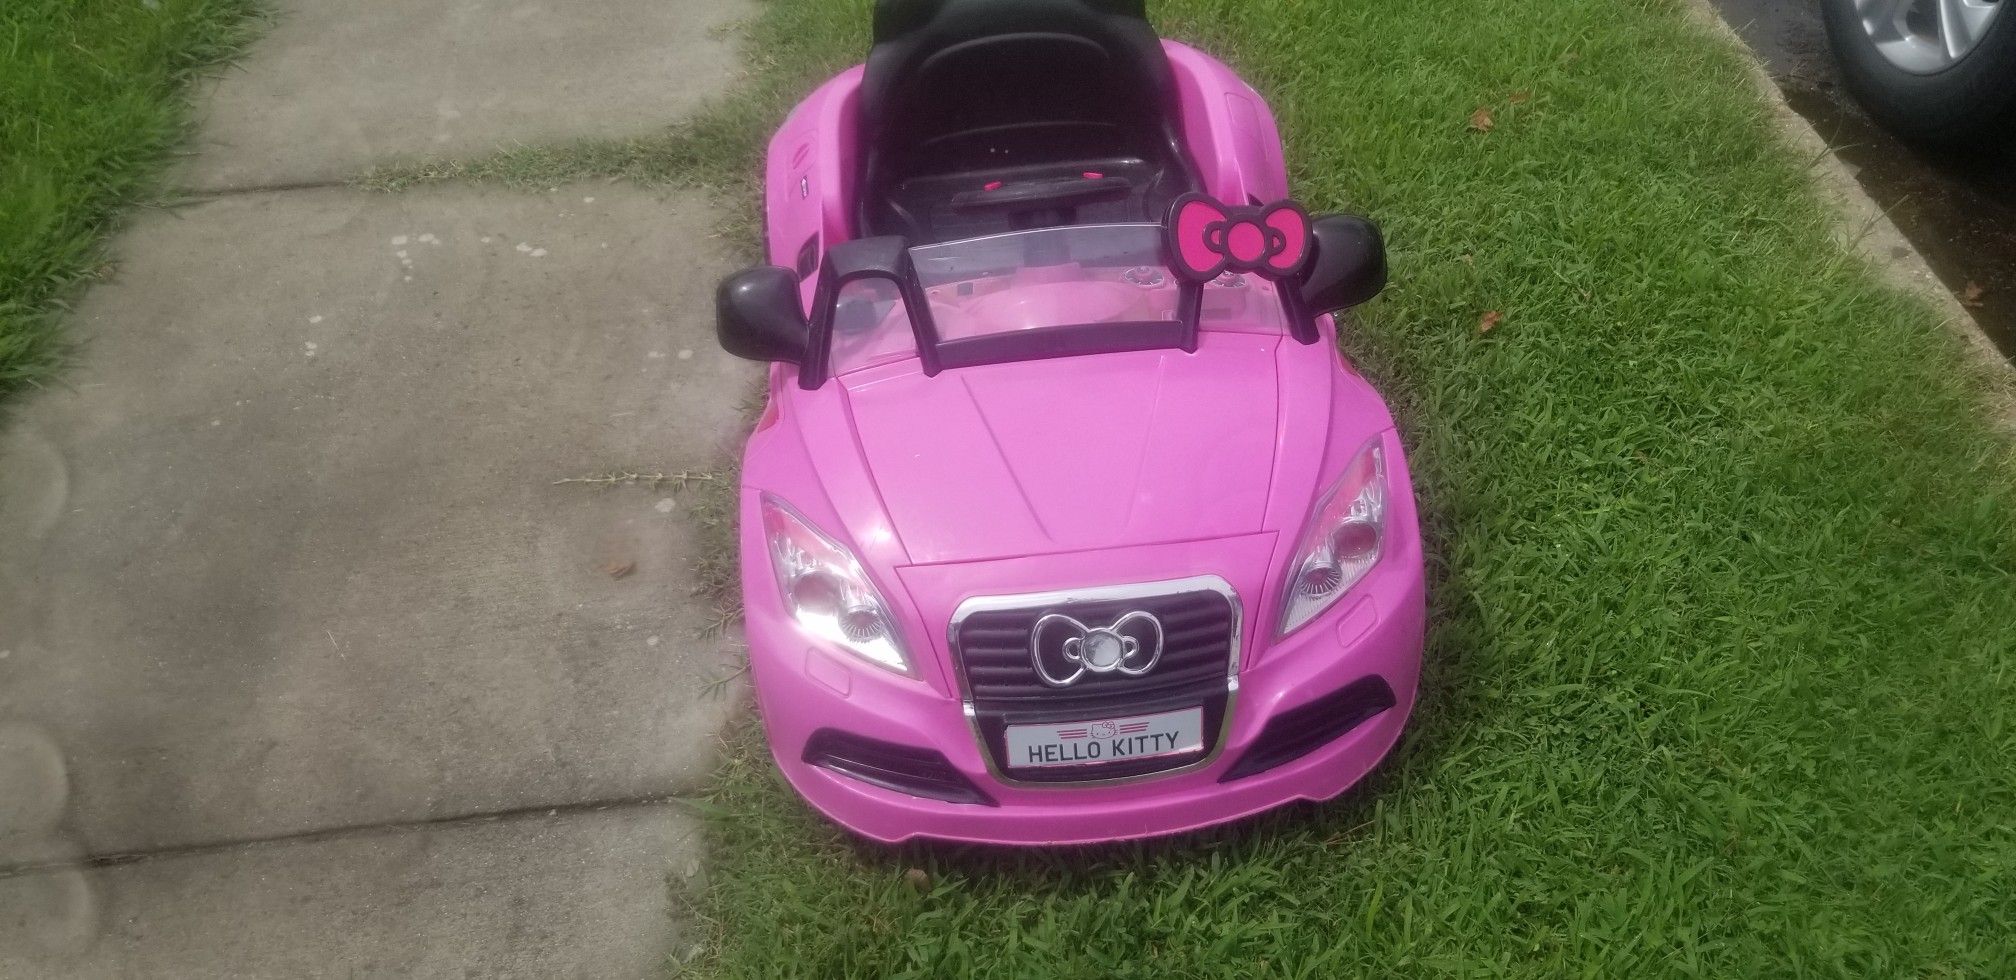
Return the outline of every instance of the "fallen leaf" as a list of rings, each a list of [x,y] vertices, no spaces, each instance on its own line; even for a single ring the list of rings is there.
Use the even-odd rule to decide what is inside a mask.
[[[1479,132],[1489,132],[1496,126],[1489,106],[1479,106],[1469,118],[1469,128]]]
[[[1524,104],[1530,100],[1531,96],[1530,91],[1524,90],[1515,90],[1508,95],[1507,100],[1509,104],[1516,105]]]
[[[1983,300],[1986,290],[1979,283],[1969,280],[1959,297],[1960,302],[1965,306],[1971,308],[1980,308],[1983,304]]]
[[[601,567],[602,571],[613,579],[622,579],[635,571],[637,563],[633,560],[612,560]]]
[[[1504,318],[1504,313],[1494,310],[1485,312],[1480,318],[1477,331],[1480,336],[1490,332],[1500,325]]]
[[[928,892],[931,886],[931,877],[923,869],[914,867],[907,870],[904,874],[904,881],[919,892]]]

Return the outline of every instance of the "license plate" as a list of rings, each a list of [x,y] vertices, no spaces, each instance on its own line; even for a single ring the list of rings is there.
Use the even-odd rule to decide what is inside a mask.
[[[1082,722],[1011,726],[1006,729],[1007,763],[1008,768],[1034,768],[1099,764],[1201,752],[1203,748],[1203,708],[1191,708],[1174,711]]]

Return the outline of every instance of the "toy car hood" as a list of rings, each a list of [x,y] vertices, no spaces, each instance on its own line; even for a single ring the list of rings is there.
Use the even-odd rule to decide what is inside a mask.
[[[1299,445],[1282,446],[1277,349],[1286,337],[1231,333],[1206,335],[1198,353],[1156,350],[983,366],[927,377],[910,362],[840,378],[855,444],[894,532],[913,563],[959,562],[1233,536],[1260,531],[1267,523],[1277,448],[1321,455],[1326,427],[1309,427]],[[848,525],[875,518],[840,506]],[[1373,433],[1385,419],[1383,411],[1366,428]]]

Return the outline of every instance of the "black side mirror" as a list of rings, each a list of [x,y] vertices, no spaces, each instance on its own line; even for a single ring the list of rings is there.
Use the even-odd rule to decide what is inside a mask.
[[[717,332],[720,343],[730,354],[751,360],[800,364],[805,360],[810,329],[799,299],[799,278],[793,270],[779,266],[760,266],[737,272],[723,281],[717,292]]]
[[[1301,295],[1305,309],[1312,315],[1333,313],[1362,304],[1377,296],[1387,282],[1387,266],[1383,239],[1378,226],[1368,219],[1354,215],[1333,214],[1316,218],[1312,223],[1313,255],[1302,278]]]

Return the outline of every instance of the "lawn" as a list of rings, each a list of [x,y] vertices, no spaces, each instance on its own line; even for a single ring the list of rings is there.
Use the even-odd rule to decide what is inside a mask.
[[[63,303],[79,284],[103,272],[102,244],[120,208],[146,197],[169,152],[184,135],[188,114],[183,96],[191,76],[228,58],[250,35],[257,0],[5,0],[0,3],[0,399],[51,377],[66,353],[60,322]]]
[[[1161,844],[1036,853],[861,846],[811,815],[775,777],[752,725],[741,730],[712,801],[714,864],[702,905],[712,929],[710,954],[688,969],[731,977],[1892,976],[2016,976],[2016,506],[2009,443],[1984,421],[1987,380],[1923,304],[1887,291],[1833,241],[1799,160],[1779,145],[1739,58],[1691,21],[1681,0],[1424,0],[1387,4],[1165,0],[1155,8],[1166,32],[1226,56],[1270,99],[1283,121],[1297,193],[1318,209],[1351,208],[1379,218],[1393,246],[1393,288],[1365,310],[1344,344],[1395,402],[1427,516],[1433,594],[1425,686],[1411,734],[1377,775],[1343,799]],[[792,95],[865,50],[865,4],[772,0],[756,35],[764,59],[751,95],[704,128],[707,147],[740,146],[741,166]],[[697,130],[658,148],[690,163]]]

